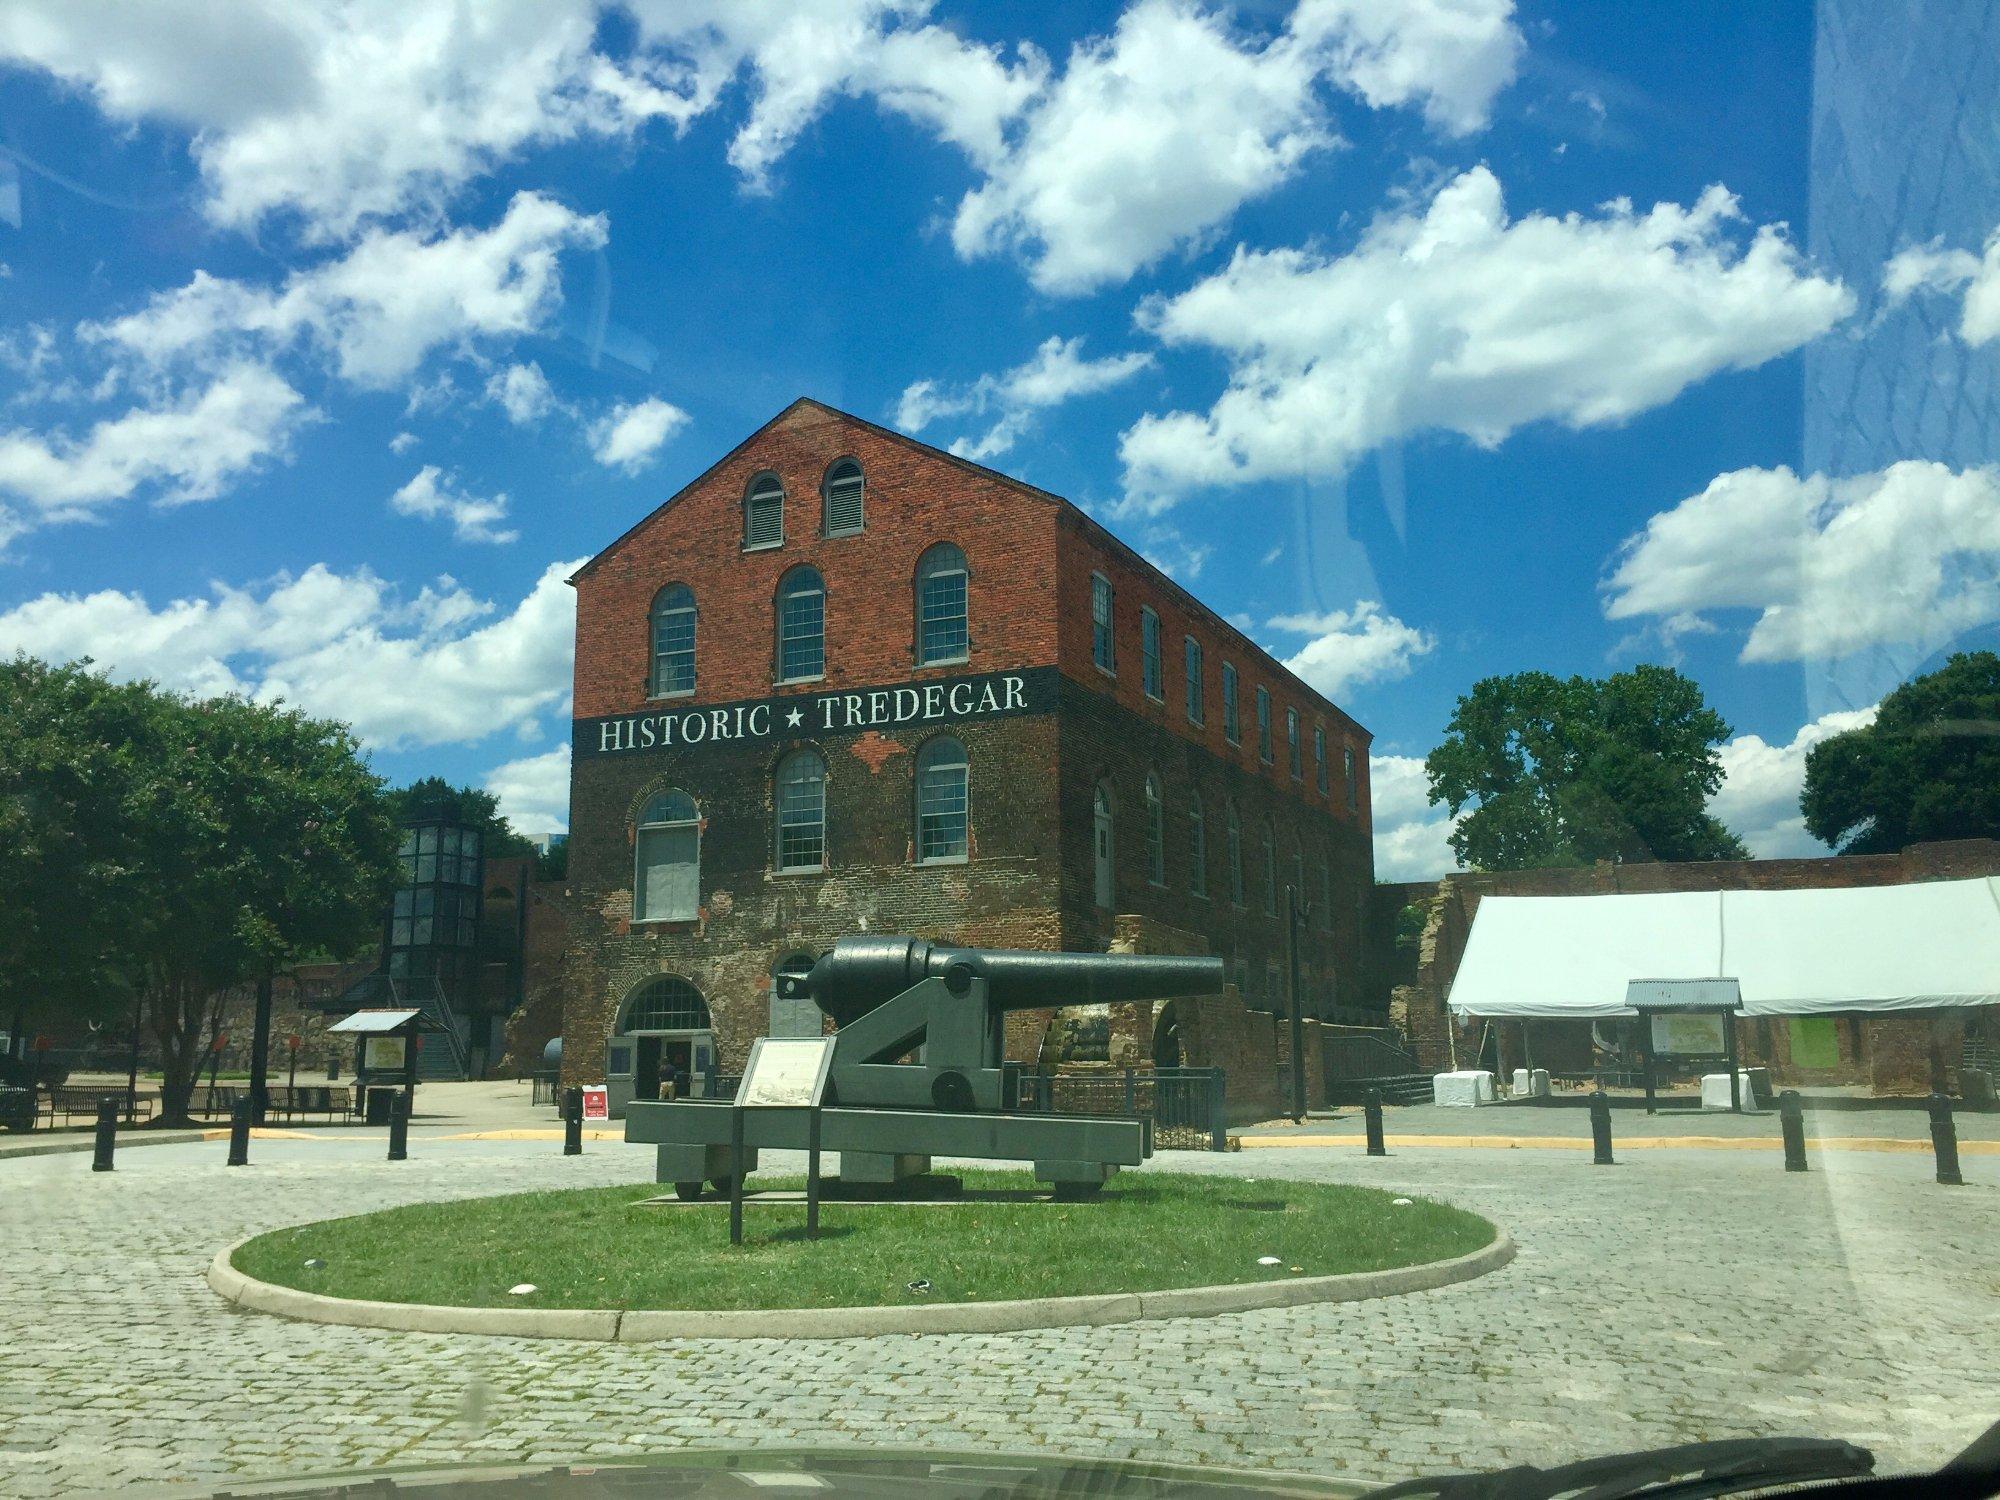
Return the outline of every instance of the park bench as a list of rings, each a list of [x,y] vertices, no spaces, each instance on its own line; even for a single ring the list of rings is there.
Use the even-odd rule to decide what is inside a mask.
[[[46,1116],[51,1127],[95,1120],[100,1100],[108,1096],[119,1101],[121,1120],[128,1125],[136,1125],[154,1115],[157,1100],[150,1096],[140,1096],[136,1102],[136,1110],[129,1112],[125,1109],[125,1090],[121,1088],[92,1088],[63,1087],[39,1090],[38,1111]]]

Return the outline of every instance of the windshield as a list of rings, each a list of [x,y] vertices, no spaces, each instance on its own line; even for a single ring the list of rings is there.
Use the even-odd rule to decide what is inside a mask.
[[[728,1455],[752,1486],[810,1488],[815,1451],[938,1455],[930,1479],[999,1484],[974,1458],[1204,1466],[1357,1487],[1728,1441],[1707,1485],[1935,1469],[2000,1416],[1990,1351],[2000,1210],[2000,35],[1977,4],[1597,5],[1551,0],[171,0],[12,0],[0,9],[0,1105],[0,1493],[212,1492],[310,1476]],[[1575,1470],[1629,1488],[1671,1477],[1659,1462]]]

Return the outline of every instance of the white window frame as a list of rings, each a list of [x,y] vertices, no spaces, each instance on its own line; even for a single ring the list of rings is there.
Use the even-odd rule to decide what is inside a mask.
[[[773,813],[771,857],[774,873],[785,876],[821,874],[828,868],[827,788],[827,767],[825,759],[816,749],[806,747],[790,752],[779,761],[772,778],[772,803]],[[785,845],[787,769],[809,757],[818,765],[819,806],[818,819],[819,860],[815,863],[786,863]]]
[[[649,698],[674,699],[694,696],[699,680],[699,608],[691,586],[676,583],[665,586],[656,594],[648,618],[650,665],[648,678]],[[663,654],[659,647],[660,626],[664,617],[684,613],[690,617],[689,643],[687,649],[690,681],[687,687],[668,690],[661,688],[661,661]],[[661,608],[661,601],[676,589],[685,594],[688,603],[667,609]]]
[[[821,482],[822,516],[821,532],[824,537],[831,538],[859,535],[865,530],[865,512],[866,488],[865,471],[858,460],[849,454],[833,461],[826,470]],[[852,477],[858,489],[855,506],[856,518],[851,526],[836,528],[832,525],[832,497],[836,471],[849,467],[853,470]],[[844,473],[840,481],[845,482],[847,477]]]
[[[743,503],[742,550],[746,552],[776,549],[784,545],[786,496],[782,480],[774,473],[766,471],[753,477],[746,488]],[[764,487],[766,480],[775,487],[775,502],[778,521],[776,538],[764,541],[754,541],[751,518],[753,501],[772,493]]]
[[[962,548],[951,542],[941,541],[930,545],[919,558],[915,579],[913,600],[916,628],[915,654],[917,666],[961,664],[969,660],[970,641],[969,620],[969,567]],[[929,655],[926,646],[926,588],[934,581],[955,577],[960,580],[960,633],[964,639],[956,654]],[[956,566],[949,565],[949,560],[939,561],[946,550],[956,555]]]
[[[1186,717],[1190,723],[1201,727],[1205,722],[1205,653],[1201,642],[1190,634],[1184,637],[1184,685]]]
[[[1234,663],[1226,660],[1222,663],[1221,676],[1221,686],[1223,697],[1223,725],[1225,740],[1232,745],[1241,745],[1240,702],[1240,683],[1238,671]]]
[[[1165,838],[1165,808],[1163,790],[1159,777],[1154,773],[1149,773],[1146,779],[1144,796],[1146,819],[1145,833],[1148,883],[1156,887],[1164,887],[1166,883]]]
[[[803,564],[787,571],[781,579],[774,600],[773,626],[774,630],[774,682],[778,685],[819,681],[825,677],[827,605],[827,591],[824,576],[818,569]],[[793,674],[787,671],[785,606],[788,600],[816,593],[819,599],[819,623],[820,665],[817,671]],[[791,581],[809,573],[816,582],[813,588],[792,588]]]
[[[1115,623],[1115,592],[1109,580],[1102,573],[1094,572],[1090,575],[1090,611],[1093,661],[1099,671],[1111,676],[1116,676]],[[1103,607],[1101,619],[1099,612],[1100,599]]]
[[[699,804],[680,788],[668,788],[650,795],[642,806],[634,825],[633,848],[632,921],[634,925],[696,921],[699,917],[701,881],[700,868],[702,833]],[[694,896],[687,911],[656,915],[646,915],[642,903],[644,860],[649,837],[687,829],[692,829],[694,840]],[[691,817],[645,821],[646,815],[659,800],[672,795],[685,796],[693,813]]]
[[[968,862],[970,845],[970,789],[969,754],[962,740],[950,735],[940,735],[925,742],[918,752],[914,790],[914,851],[918,865],[964,864]],[[962,846],[957,852],[931,855],[925,853],[925,804],[926,776],[939,769],[957,769],[960,773],[960,796],[962,805],[959,814],[963,823]],[[956,747],[958,759],[940,766],[934,760],[946,745]]]
[[[1141,607],[1142,693],[1154,702],[1164,702],[1163,661],[1161,647],[1161,625],[1159,615],[1149,606]]]

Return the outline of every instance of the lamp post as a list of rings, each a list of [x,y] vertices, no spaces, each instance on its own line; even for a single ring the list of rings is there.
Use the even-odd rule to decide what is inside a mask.
[[[1289,978],[1292,1100],[1294,1123],[1304,1124],[1307,1113],[1305,1096],[1306,1080],[1302,1002],[1300,991],[1299,929],[1303,912],[1309,908],[1302,907],[1296,887],[1287,886],[1289,954]]]

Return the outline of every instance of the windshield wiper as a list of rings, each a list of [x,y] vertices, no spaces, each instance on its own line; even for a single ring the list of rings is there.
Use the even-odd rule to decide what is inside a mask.
[[[1390,1500],[1394,1497],[1432,1497],[1436,1500],[1548,1500],[1574,1495],[1580,1500],[1611,1500],[1638,1495],[1689,1500],[1772,1486],[1863,1476],[1873,1473],[1874,1457],[1868,1450],[1844,1441],[1813,1438],[1750,1438],[1690,1444],[1584,1460],[1551,1468],[1524,1466],[1483,1473],[1422,1477],[1370,1492],[1369,1500]]]

